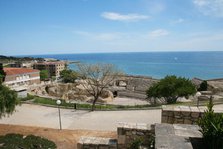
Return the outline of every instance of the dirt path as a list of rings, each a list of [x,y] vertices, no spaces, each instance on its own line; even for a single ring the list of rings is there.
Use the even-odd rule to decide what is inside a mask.
[[[0,135],[4,135],[8,133],[17,133],[25,135],[33,134],[34,135],[44,137],[56,143],[58,149],[76,149],[76,145],[78,141],[81,136],[92,136],[99,137],[116,138],[116,132],[108,131],[99,131],[79,130],[61,130],[49,128],[37,127],[22,126],[16,125],[10,125],[0,124]]]

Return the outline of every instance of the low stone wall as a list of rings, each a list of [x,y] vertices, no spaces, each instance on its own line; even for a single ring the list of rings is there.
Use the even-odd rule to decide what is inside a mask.
[[[142,143],[142,146],[146,146],[148,147],[150,145],[151,141],[154,141],[155,127],[156,126],[148,124],[142,123],[119,123],[117,129],[117,135],[118,139],[105,138],[95,137],[81,137],[77,145],[77,149],[128,149],[133,142],[139,139]]]
[[[145,93],[138,93],[127,91],[119,91],[118,94],[119,97],[127,97],[140,99],[144,99],[144,101],[147,97]]]
[[[186,106],[168,107],[163,106],[162,109],[162,118],[161,122],[163,123],[176,124],[197,124],[198,119],[202,117],[206,108],[202,107],[194,107]],[[223,113],[223,111],[217,110],[215,110],[215,113]]]
[[[136,140],[139,139],[142,141],[142,145],[145,146],[149,146],[153,138],[155,133],[154,126],[154,125],[147,124],[141,123],[142,124],[136,123],[119,123],[117,130],[118,136],[118,148],[121,149],[125,149],[129,148],[132,143]]]
[[[81,138],[78,143],[77,145],[77,149],[117,149],[117,141],[118,140],[109,138],[93,137],[81,137]]]

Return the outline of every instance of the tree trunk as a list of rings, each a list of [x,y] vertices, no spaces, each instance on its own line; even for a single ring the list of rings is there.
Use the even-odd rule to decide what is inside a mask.
[[[167,103],[167,104],[171,104],[176,103],[176,102],[178,98],[179,97],[169,97],[165,98],[165,99]]]
[[[91,111],[94,111],[95,109],[95,105],[98,98],[99,97],[94,97],[94,102],[93,100]]]

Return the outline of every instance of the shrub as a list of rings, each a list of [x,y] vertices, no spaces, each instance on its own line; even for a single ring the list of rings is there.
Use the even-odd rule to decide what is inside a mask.
[[[198,124],[201,128],[201,132],[203,135],[204,142],[208,149],[223,149],[223,114],[218,114],[214,113],[213,106],[213,102],[211,99],[207,107],[209,108],[205,111],[205,112],[203,117],[198,121]]]
[[[24,136],[20,134],[7,134],[4,136],[0,136],[0,144],[3,144],[0,147],[0,149],[54,149],[56,148],[56,144],[53,142],[47,139],[37,136],[32,135]]]
[[[140,149],[140,147],[142,144],[142,140],[139,138],[138,138],[133,141],[132,142],[130,145],[129,149]]]
[[[200,88],[199,86],[198,91],[207,91],[208,86],[207,81],[203,81],[200,85]]]
[[[171,103],[176,103],[178,97],[186,97],[186,99],[189,95],[193,95],[196,93],[196,89],[195,87],[190,80],[182,77],[171,76],[167,76],[163,79],[162,79],[157,83],[150,87],[147,91],[147,97],[150,98],[159,98],[163,97],[169,105]]]

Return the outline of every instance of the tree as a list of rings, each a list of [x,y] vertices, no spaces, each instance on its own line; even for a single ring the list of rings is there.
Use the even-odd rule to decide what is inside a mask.
[[[0,62],[0,84],[2,84],[4,80],[5,76],[5,72],[4,72],[2,64]]]
[[[49,72],[46,70],[41,70],[40,73],[40,78],[41,80],[45,80],[49,78]]]
[[[0,85],[0,119],[3,115],[4,116],[7,114],[8,115],[13,113],[15,109],[15,107],[18,103],[17,97],[17,93],[15,91],[11,90],[7,87],[1,84]]]
[[[60,75],[64,83],[74,83],[75,81],[78,77],[78,73],[72,70],[68,70],[64,69],[66,70],[61,71]]]
[[[199,89],[197,90],[200,91],[207,91],[208,86],[207,81],[203,81],[200,85]]]
[[[150,99],[151,97],[155,98],[159,98],[164,97],[164,98],[168,104],[171,103],[176,103],[178,97],[184,97],[188,98],[189,95],[193,95],[196,93],[196,89],[195,87],[190,80],[182,77],[170,76],[166,76],[165,78],[160,80],[159,82],[155,84],[147,90],[147,95]]]
[[[95,109],[95,105],[98,99],[103,92],[109,85],[112,82],[121,74],[122,74],[117,68],[110,64],[78,64],[78,72],[80,76],[86,83],[82,83],[83,86],[88,93],[90,95],[94,97],[91,110],[94,111]]]

